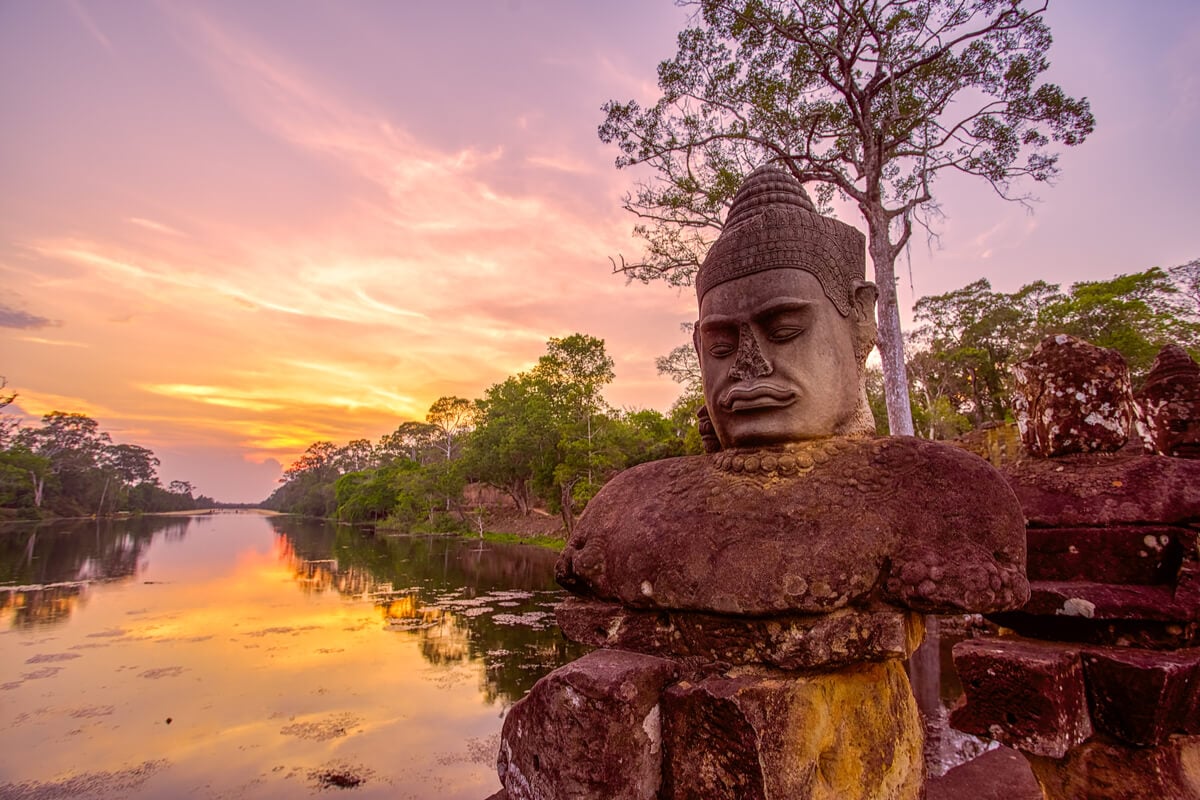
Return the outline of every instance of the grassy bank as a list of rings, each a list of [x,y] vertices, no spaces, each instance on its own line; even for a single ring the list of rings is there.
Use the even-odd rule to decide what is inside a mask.
[[[528,535],[512,533],[485,531],[481,537],[476,534],[461,534],[465,538],[482,538],[486,541],[507,544],[526,544],[545,548],[560,552],[564,549],[566,542],[565,537],[550,535]]]

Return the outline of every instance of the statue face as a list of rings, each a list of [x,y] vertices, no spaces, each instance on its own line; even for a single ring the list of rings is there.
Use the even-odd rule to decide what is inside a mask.
[[[700,362],[706,405],[722,447],[752,447],[828,436],[843,432],[858,412],[862,395],[861,377],[854,354],[855,320],[840,315],[813,274],[797,269],[772,269],[716,285],[704,295],[694,336]]]

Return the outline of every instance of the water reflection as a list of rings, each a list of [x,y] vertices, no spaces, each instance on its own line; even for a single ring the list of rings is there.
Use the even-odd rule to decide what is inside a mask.
[[[565,641],[554,624],[553,609],[563,596],[553,579],[555,552],[529,546],[503,545],[437,536],[373,536],[349,527],[278,516],[270,520],[296,581],[306,593],[334,592],[347,598],[371,602],[390,631],[418,638],[421,655],[435,666],[482,660],[486,676],[480,688],[489,703],[500,701],[511,703],[523,696],[537,679],[558,666],[582,655],[585,649]]]
[[[434,537],[375,538],[352,529],[249,514],[0,528],[0,736],[0,796],[291,798],[357,781],[357,798],[480,798],[496,789],[495,759],[503,708],[520,697],[539,676],[575,656],[553,625],[552,608],[561,596],[552,579],[553,552]]]
[[[288,517],[267,517],[276,537],[275,550],[302,592],[309,594],[333,593],[346,599],[372,603],[389,630],[418,638],[421,654],[434,666],[482,660],[487,678],[480,688],[489,702],[515,702],[543,675],[585,651],[562,639],[553,620],[553,608],[563,595],[552,579],[556,553],[535,547],[496,544],[438,536],[374,536],[355,528]],[[143,517],[125,520],[85,520],[0,529],[0,610],[15,630],[65,623],[87,599],[93,584],[137,580],[146,570],[146,553],[157,536],[169,542],[204,533],[214,520],[212,514],[193,517]]]
[[[143,517],[129,520],[83,520],[43,524],[12,525],[0,528],[0,614],[11,615],[10,625],[16,629],[64,623],[86,597],[90,583],[128,580],[136,577],[144,566],[144,553],[156,536],[177,540],[184,537],[193,520],[187,517]]]

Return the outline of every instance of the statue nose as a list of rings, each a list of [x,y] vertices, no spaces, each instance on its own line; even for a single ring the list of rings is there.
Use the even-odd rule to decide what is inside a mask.
[[[742,323],[739,330],[738,348],[733,366],[730,371],[731,377],[742,380],[768,376],[773,371],[771,365],[763,356],[754,333],[748,324]]]

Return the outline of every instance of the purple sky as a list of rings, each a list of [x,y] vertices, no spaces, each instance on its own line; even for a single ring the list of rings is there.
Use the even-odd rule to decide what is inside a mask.
[[[534,363],[548,338],[580,331],[605,339],[619,376],[606,395],[617,406],[668,408],[678,387],[654,374],[653,358],[684,340],[678,325],[695,316],[692,296],[661,286],[627,285],[609,272],[608,255],[638,253],[619,200],[634,178],[611,167],[615,153],[595,138],[606,99],[656,99],[655,64],[669,55],[689,12],[666,2],[169,2],[54,0],[0,2],[0,368],[27,414],[74,410],[94,415],[116,440],[148,445],[161,456],[163,479],[184,478],[221,499],[253,501],[270,493],[281,467],[316,439],[378,438],[447,393],[478,398],[489,385]],[[1192,2],[1058,2],[1047,13],[1055,38],[1050,79],[1091,101],[1098,129],[1083,146],[1064,152],[1058,185],[1039,188],[1035,213],[1002,201],[981,181],[945,179],[935,187],[945,212],[939,245],[916,241],[900,271],[902,307],[985,276],[1005,292],[1039,278],[1062,284],[1180,263],[1199,256],[1196,132],[1200,127],[1200,6]]]

